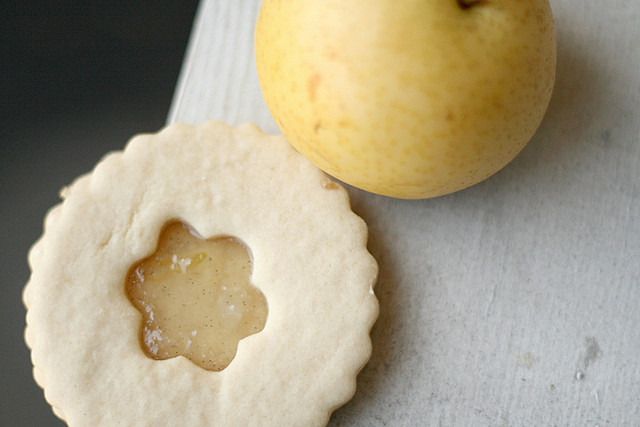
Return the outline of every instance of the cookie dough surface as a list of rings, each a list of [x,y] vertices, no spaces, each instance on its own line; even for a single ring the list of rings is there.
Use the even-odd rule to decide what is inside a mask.
[[[33,246],[29,258],[32,274],[23,294],[27,313],[26,341],[32,352],[34,375],[55,413],[72,425],[326,425],[332,411],[351,397],[355,390],[356,376],[371,354],[370,330],[379,308],[373,290],[378,265],[366,249],[367,230],[364,222],[351,211],[347,193],[290,147],[282,136],[265,136],[253,125],[233,127],[215,121],[196,126],[175,124],[154,135],[140,135],[131,140],[124,151],[107,155],[91,173],[79,178],[61,193],[64,201],[48,213],[42,238]],[[233,235],[245,242],[253,254],[254,267],[251,282],[265,294],[269,313],[263,330],[242,340],[231,364],[220,372],[206,371],[183,357],[153,361],[142,352],[139,341],[140,313],[125,296],[124,283],[129,267],[155,250],[161,228],[171,219],[180,219],[194,227],[202,236]]]

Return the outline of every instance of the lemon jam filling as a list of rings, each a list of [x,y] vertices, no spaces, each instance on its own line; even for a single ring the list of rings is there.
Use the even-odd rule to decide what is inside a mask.
[[[138,262],[130,269],[126,279],[125,290],[130,301],[142,314],[140,333],[141,346],[146,355],[158,361],[183,355],[202,368],[218,372],[228,366],[236,354],[238,343],[241,339],[259,332],[264,328],[268,310],[264,294],[250,283],[252,267],[252,258],[248,247],[237,238],[226,236],[203,239],[187,224],[176,221],[167,224],[161,232],[157,249],[152,255]]]

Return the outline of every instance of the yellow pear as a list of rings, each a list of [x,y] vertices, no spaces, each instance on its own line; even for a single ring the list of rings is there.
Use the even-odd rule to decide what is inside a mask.
[[[284,135],[295,148],[326,172],[347,183],[371,192],[398,198],[416,199],[433,197],[457,191],[486,179],[510,162],[531,138],[543,118],[550,99],[555,76],[556,44],[554,25],[549,0],[263,0],[254,36],[258,76],[266,104]]]

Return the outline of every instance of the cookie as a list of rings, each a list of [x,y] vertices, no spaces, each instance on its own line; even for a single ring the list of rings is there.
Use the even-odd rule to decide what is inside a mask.
[[[371,355],[370,331],[379,311],[373,288],[377,273],[377,264],[366,248],[367,232],[365,223],[351,211],[347,193],[291,147],[282,136],[266,136],[254,125],[232,127],[218,121],[195,126],[173,124],[158,133],[134,137],[122,152],[109,154],[88,174],[77,179],[60,193],[63,201],[47,213],[43,234],[28,255],[32,273],[23,295],[28,314],[25,339],[31,350],[35,378],[56,414],[70,425],[243,425],[325,425],[331,413],[354,394],[357,374]]]

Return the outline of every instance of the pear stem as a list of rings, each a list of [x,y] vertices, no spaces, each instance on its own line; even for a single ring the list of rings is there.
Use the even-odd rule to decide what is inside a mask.
[[[462,9],[467,9],[478,3],[482,1],[483,0],[457,0],[457,2],[458,6]]]

